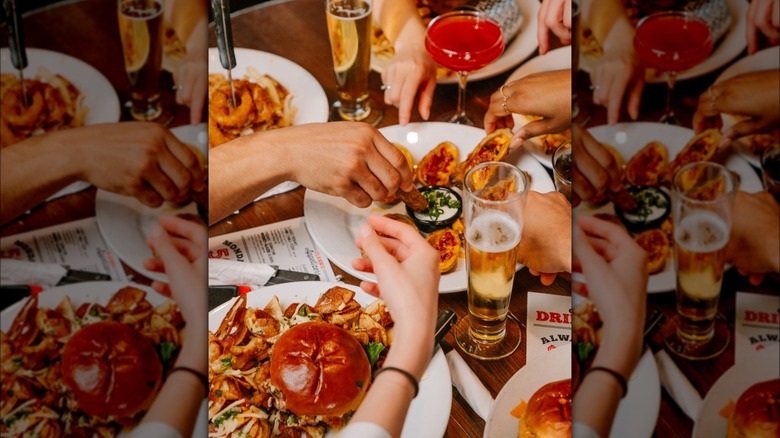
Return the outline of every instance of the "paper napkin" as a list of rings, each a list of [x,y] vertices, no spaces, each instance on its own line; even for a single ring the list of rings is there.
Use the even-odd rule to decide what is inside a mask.
[[[527,295],[527,337],[526,364],[536,360],[547,352],[565,345],[570,345],[571,339],[571,297],[547,294],[529,291]]]
[[[737,292],[736,301],[735,348],[735,363],[739,364],[747,357],[752,357],[754,352],[778,344],[780,340],[780,296],[759,294],[744,292]]]
[[[446,354],[447,361],[450,371],[453,385],[477,414],[483,419],[487,419],[493,402],[493,397],[473,371],[458,353],[457,350],[454,349]]]
[[[234,261],[225,259],[209,259],[209,284],[232,285],[252,285],[261,286],[267,283],[269,279],[275,275],[276,269],[267,264]]]
[[[698,392],[677,366],[665,350],[661,350],[654,354],[658,368],[659,375],[662,385],[667,391],[677,404],[691,419],[696,420],[703,405],[703,401]]]

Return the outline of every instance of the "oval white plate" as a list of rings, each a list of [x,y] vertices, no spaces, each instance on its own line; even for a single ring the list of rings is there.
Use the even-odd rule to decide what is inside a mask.
[[[359,225],[366,221],[367,215],[383,215],[389,213],[405,213],[405,207],[402,202],[391,206],[374,202],[370,207],[362,209],[354,206],[342,198],[324,194],[307,189],[304,200],[304,215],[307,228],[314,241],[330,260],[345,271],[360,279],[376,281],[376,276],[352,269],[351,261],[362,256],[354,243],[356,238]],[[389,141],[399,143],[408,148],[416,162],[441,142],[450,141],[458,147],[461,163],[485,136],[484,130],[475,127],[439,122],[409,123],[405,126],[395,125],[379,129]],[[531,156],[518,148],[508,155],[504,161],[514,164],[528,173],[531,179],[531,189],[543,193],[555,190],[553,182],[546,170]],[[439,293],[463,292],[467,287],[467,276],[464,258],[460,258],[454,271],[440,276]]]
[[[519,420],[511,415],[510,411],[516,407],[521,401],[528,401],[539,388],[548,383],[571,378],[571,348],[564,346],[556,349],[544,355],[544,360],[538,360],[527,364],[516,372],[503,387],[492,404],[486,423],[483,438],[508,437],[517,437],[519,430]]]
[[[165,203],[160,208],[149,208],[133,197],[125,196],[99,189],[96,196],[96,220],[101,234],[112,251],[131,268],[149,278],[161,281],[167,281],[167,275],[146,270],[143,265],[144,260],[153,257],[152,252],[146,244],[146,238],[151,224],[156,223],[159,216],[166,214],[189,213],[198,215],[197,206],[192,202],[182,207],[176,208]],[[207,157],[208,148],[207,127],[205,123],[197,125],[187,125],[174,128],[170,131],[181,141],[195,146]]]
[[[746,17],[749,4],[746,0],[725,0],[731,15],[732,19],[728,29],[715,48],[712,54],[705,61],[690,69],[679,73],[677,81],[695,78],[704,75],[724,66],[742,52],[747,47],[746,36]],[[590,73],[598,60],[583,55],[580,60],[580,70]],[[656,76],[652,70],[648,70],[646,76],[647,83],[666,83],[665,75]]]
[[[39,68],[43,67],[53,74],[59,74],[76,86],[84,96],[83,104],[89,111],[84,121],[84,125],[119,122],[121,113],[119,98],[111,84],[106,77],[91,65],[79,59],[62,53],[36,48],[26,48],[28,65],[24,70],[25,79],[32,79],[40,75]],[[18,75],[18,71],[13,66],[8,47],[0,48],[0,72]],[[89,182],[79,181],[67,186],[47,199],[51,200],[83,190],[90,186]]]
[[[507,84],[535,73],[545,72],[571,68],[571,46],[564,46],[532,59],[522,65],[510,75],[506,82]],[[542,147],[541,142],[538,137],[527,140],[523,143],[523,147],[541,163],[546,167],[552,169],[552,153],[548,154],[542,152]],[[517,114],[513,114],[515,126],[513,130],[515,132],[521,127],[528,123],[527,119],[521,115]]]
[[[750,357],[728,369],[713,385],[705,397],[699,416],[694,425],[692,438],[726,437],[728,419],[719,416],[719,411],[731,401],[736,402],[745,390],[756,383],[772,379],[777,379],[780,374],[780,346],[773,346],[755,353]]]
[[[589,128],[589,132],[599,141],[607,143],[616,148],[621,155],[625,163],[636,153],[651,141],[659,141],[667,147],[670,162],[679,153],[688,141],[693,138],[694,134],[692,130],[684,127],[648,122],[634,122],[632,123],[621,123],[613,126],[605,125]],[[738,174],[741,180],[739,189],[751,193],[762,191],[763,187],[761,181],[756,173],[744,159],[736,154],[730,154],[725,161],[725,165]],[[665,270],[649,276],[648,287],[648,293],[672,291],[676,289],[676,278],[673,257],[667,260]],[[614,209],[611,203],[596,207],[588,206],[583,203],[576,209],[590,214],[601,213],[614,214]]]
[[[780,46],[774,46],[758,52],[750,56],[740,59],[722,72],[714,82],[717,83],[744,73],[780,68]],[[760,157],[745,149],[740,138],[738,140],[732,143],[740,153],[749,163],[757,168],[761,168]],[[720,113],[723,123],[722,129],[724,130],[737,123],[737,119],[729,114]]]
[[[444,435],[449,418],[452,398],[452,390],[450,373],[444,354],[439,350],[432,359],[426,372],[420,382],[419,394],[412,402],[409,408],[401,437],[436,437]],[[335,286],[345,287],[356,292],[355,299],[364,307],[376,299],[358,287],[341,283],[315,282],[295,282],[263,287],[247,294],[247,306],[263,308],[276,294],[283,309],[295,302],[305,302],[313,306],[324,292]],[[232,299],[209,312],[209,330],[213,332],[217,330],[236,299]],[[327,436],[336,436],[330,432]]]
[[[516,36],[505,49],[503,54],[494,62],[481,69],[469,74],[468,81],[476,81],[492,77],[504,73],[524,60],[538,48],[537,29],[537,16],[541,4],[536,0],[517,0],[522,14],[522,25]],[[387,59],[377,57],[372,54],[370,68],[380,74],[387,63]],[[436,80],[438,84],[458,84],[457,74],[452,76],[440,77]]]

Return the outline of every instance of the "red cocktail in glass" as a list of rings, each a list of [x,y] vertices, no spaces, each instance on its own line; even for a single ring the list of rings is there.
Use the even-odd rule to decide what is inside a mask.
[[[458,108],[454,115],[444,118],[448,122],[473,125],[465,110],[465,89],[469,72],[482,68],[492,62],[500,56],[504,49],[504,42],[501,27],[484,12],[476,10],[462,10],[444,14],[432,20],[428,26],[426,36],[426,50],[437,63],[459,73],[459,87]]]
[[[644,18],[638,23],[633,43],[638,56],[646,66],[655,68],[666,72],[668,89],[667,96],[666,111],[660,121],[664,123],[679,124],[671,107],[671,99],[676,77],[679,72],[695,66],[708,58],[713,49],[713,39],[708,25],[689,12],[679,11],[669,11],[652,14]]]

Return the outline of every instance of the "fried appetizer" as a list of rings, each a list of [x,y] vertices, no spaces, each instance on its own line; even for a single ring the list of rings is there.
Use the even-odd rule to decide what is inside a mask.
[[[666,147],[660,142],[654,141],[649,143],[632,157],[626,165],[624,176],[625,180],[630,184],[636,186],[657,186],[668,163],[668,152]]]
[[[434,185],[449,186],[452,175],[456,172],[459,158],[459,152],[456,146],[450,142],[446,141],[437,146],[422,158],[418,164],[416,175],[418,181],[422,184],[428,186]]]
[[[696,161],[708,161],[715,155],[721,138],[720,132],[716,129],[708,129],[693,137],[677,155],[674,159],[667,167],[665,171],[665,182],[670,182],[674,174],[678,169],[686,164]]]
[[[398,195],[405,204],[410,207],[413,211],[418,212],[423,212],[428,209],[429,203],[416,187],[412,187],[412,189],[407,192],[400,190],[398,191]]]
[[[457,261],[459,257],[461,246],[461,241],[457,232],[450,228],[445,228],[433,232],[428,235],[426,239],[439,253],[440,257],[439,267],[441,274],[449,272],[457,266]]]
[[[648,273],[653,274],[662,271],[665,267],[667,256],[670,250],[670,242],[666,234],[658,228],[654,228],[638,234],[634,238],[638,245],[644,249],[648,255]]]
[[[458,183],[463,181],[466,173],[478,164],[491,161],[500,161],[508,154],[509,148],[509,144],[512,138],[512,132],[508,129],[498,129],[484,138],[468,156],[464,162],[459,165],[457,171],[454,176],[454,182]],[[486,177],[480,179],[490,179]]]
[[[413,157],[408,149],[402,145],[397,143],[392,143],[404,156],[412,174],[414,174],[414,161]],[[399,197],[397,193],[394,193],[379,201],[388,204],[393,204],[399,201]]]

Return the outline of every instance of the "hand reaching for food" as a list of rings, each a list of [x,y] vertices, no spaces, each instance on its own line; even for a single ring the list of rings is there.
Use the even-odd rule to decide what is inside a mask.
[[[181,105],[187,105],[190,109],[190,123],[194,125],[199,123],[203,114],[203,109],[206,101],[208,86],[208,69],[203,60],[203,54],[207,49],[207,33],[208,23],[204,17],[195,27],[186,44],[187,53],[185,57],[177,67],[173,75],[174,82],[176,86],[176,102]]]
[[[780,43],[780,0],[752,0],[749,6],[747,16],[746,37],[748,45],[748,53],[752,54],[758,51],[759,47],[759,35],[766,37],[770,45],[774,46]]]
[[[573,162],[572,176],[574,193],[572,204],[576,206],[580,200],[590,201],[607,193],[622,188],[622,171],[617,159],[610,150],[594,138],[588,131],[577,124],[573,124],[572,155],[577,158]]]
[[[697,108],[693,118],[693,128],[697,133],[707,128],[719,125],[719,118],[721,113],[729,114],[745,118],[724,131],[720,146],[726,146],[734,139],[751,134],[766,132],[776,128],[780,122],[780,104],[776,98],[780,93],[780,72],[775,69],[742,74],[721,82],[716,83],[700,95]]]
[[[398,39],[395,44],[395,53],[382,72],[382,81],[385,87],[384,98],[386,104],[398,107],[399,111],[398,117],[400,125],[406,125],[410,120],[415,97],[419,94],[418,110],[420,115],[424,120],[428,120],[436,83],[436,64],[430,57],[422,44],[424,37],[424,33],[419,41],[409,41],[407,46],[406,41]]]
[[[507,127],[511,129],[515,125],[511,114],[520,114],[528,116],[534,116],[539,119],[520,127],[514,135],[510,147],[516,149],[524,140],[544,134],[558,133],[570,127],[571,123],[571,73],[569,69],[561,70],[531,74],[523,78],[503,86],[491,96],[489,107],[484,117],[484,126],[487,133],[491,133],[496,129]]]
[[[541,282],[545,285],[551,285],[558,272],[571,272],[571,206],[563,194],[558,192],[541,193],[531,190],[528,194],[525,212],[522,237],[517,248],[517,262],[525,265],[533,275],[541,275]]]
[[[571,22],[572,18],[572,9],[571,0],[543,0],[538,15],[538,33],[539,51],[542,56],[548,52],[550,46],[549,41],[549,33],[551,32],[557,36],[563,44],[570,44],[572,39],[571,33],[572,26]]]
[[[763,192],[752,194],[742,191],[737,191],[734,211],[739,212],[733,216],[733,221],[731,235],[726,251],[727,262],[736,266],[740,273],[748,276],[751,283],[757,285],[761,283],[765,273],[780,272],[780,205],[769,192]]]

